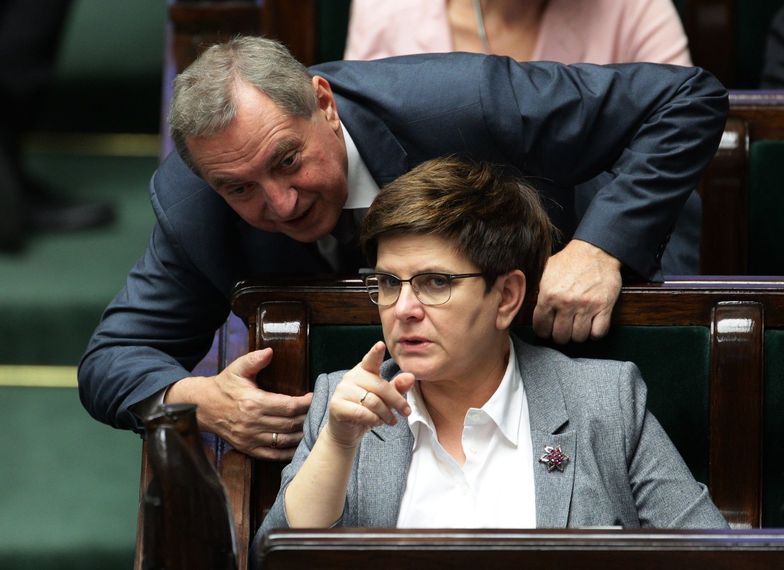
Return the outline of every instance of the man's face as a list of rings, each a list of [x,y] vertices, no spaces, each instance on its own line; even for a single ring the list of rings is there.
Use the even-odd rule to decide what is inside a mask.
[[[236,117],[225,130],[217,135],[187,138],[187,146],[202,176],[243,220],[253,227],[267,232],[281,232],[300,242],[312,242],[326,235],[334,228],[347,197],[347,162],[345,146],[334,100],[327,81],[314,76],[313,83],[318,100],[318,108],[311,118],[290,117],[286,114],[267,96],[249,84],[238,82],[235,95]]]
[[[403,284],[397,302],[391,306],[378,308],[388,351],[403,371],[413,373],[418,380],[425,382],[457,383],[467,385],[480,382],[487,376],[501,378],[506,364],[504,357],[508,347],[507,331],[497,325],[501,295],[496,285],[487,292],[483,277],[453,280],[450,300],[441,305],[428,306],[419,301],[408,283]],[[478,267],[456,251],[452,242],[440,237],[431,235],[385,235],[379,239],[376,269],[406,280],[419,273],[430,272],[457,274],[478,272]]]

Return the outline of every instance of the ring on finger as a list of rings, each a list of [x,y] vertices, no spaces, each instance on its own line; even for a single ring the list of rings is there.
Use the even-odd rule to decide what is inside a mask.
[[[360,398],[359,403],[360,405],[364,405],[364,402],[370,392],[366,390],[363,396]]]
[[[277,432],[273,432],[272,437],[271,447],[275,449],[278,445],[278,434]]]

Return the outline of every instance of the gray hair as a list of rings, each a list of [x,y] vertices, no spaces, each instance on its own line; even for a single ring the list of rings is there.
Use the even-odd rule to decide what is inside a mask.
[[[181,157],[193,170],[198,170],[185,144],[186,138],[197,136],[210,136],[222,132],[235,117],[236,107],[233,97],[237,82],[244,81],[254,86],[266,95],[287,114],[297,117],[310,117],[317,109],[315,93],[311,83],[311,76],[303,65],[293,57],[286,47],[279,42],[264,38],[245,36],[209,47],[183,72],[175,78],[173,96],[170,107],[169,120],[172,138]]]

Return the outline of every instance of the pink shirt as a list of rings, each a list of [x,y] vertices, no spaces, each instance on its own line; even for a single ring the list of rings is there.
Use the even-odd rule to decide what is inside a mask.
[[[569,63],[583,62],[601,64],[642,61],[683,65],[691,65],[686,36],[672,0],[550,0],[546,7],[532,60],[547,60]],[[373,59],[404,54],[454,51],[447,15],[446,2],[435,0],[353,0],[345,55],[345,59]]]

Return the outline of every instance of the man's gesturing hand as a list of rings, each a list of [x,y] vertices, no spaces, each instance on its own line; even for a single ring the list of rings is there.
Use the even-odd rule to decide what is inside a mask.
[[[579,240],[571,240],[566,247],[548,260],[541,280],[537,302],[533,315],[533,326],[536,333],[545,338],[551,336],[557,343],[565,343],[571,340],[581,342],[590,337],[595,339],[604,336],[609,330],[611,313],[619,295],[621,287],[620,261],[593,245]]]
[[[212,377],[194,377],[186,378],[172,385],[166,395],[166,403],[193,403],[197,405],[197,419],[202,430],[215,433],[228,442],[235,448],[256,458],[279,460],[290,460],[302,436],[302,426],[312,399],[312,394],[296,397],[259,390],[255,383],[255,375],[272,360],[272,350],[268,348],[247,354],[238,358],[217,375]]]

